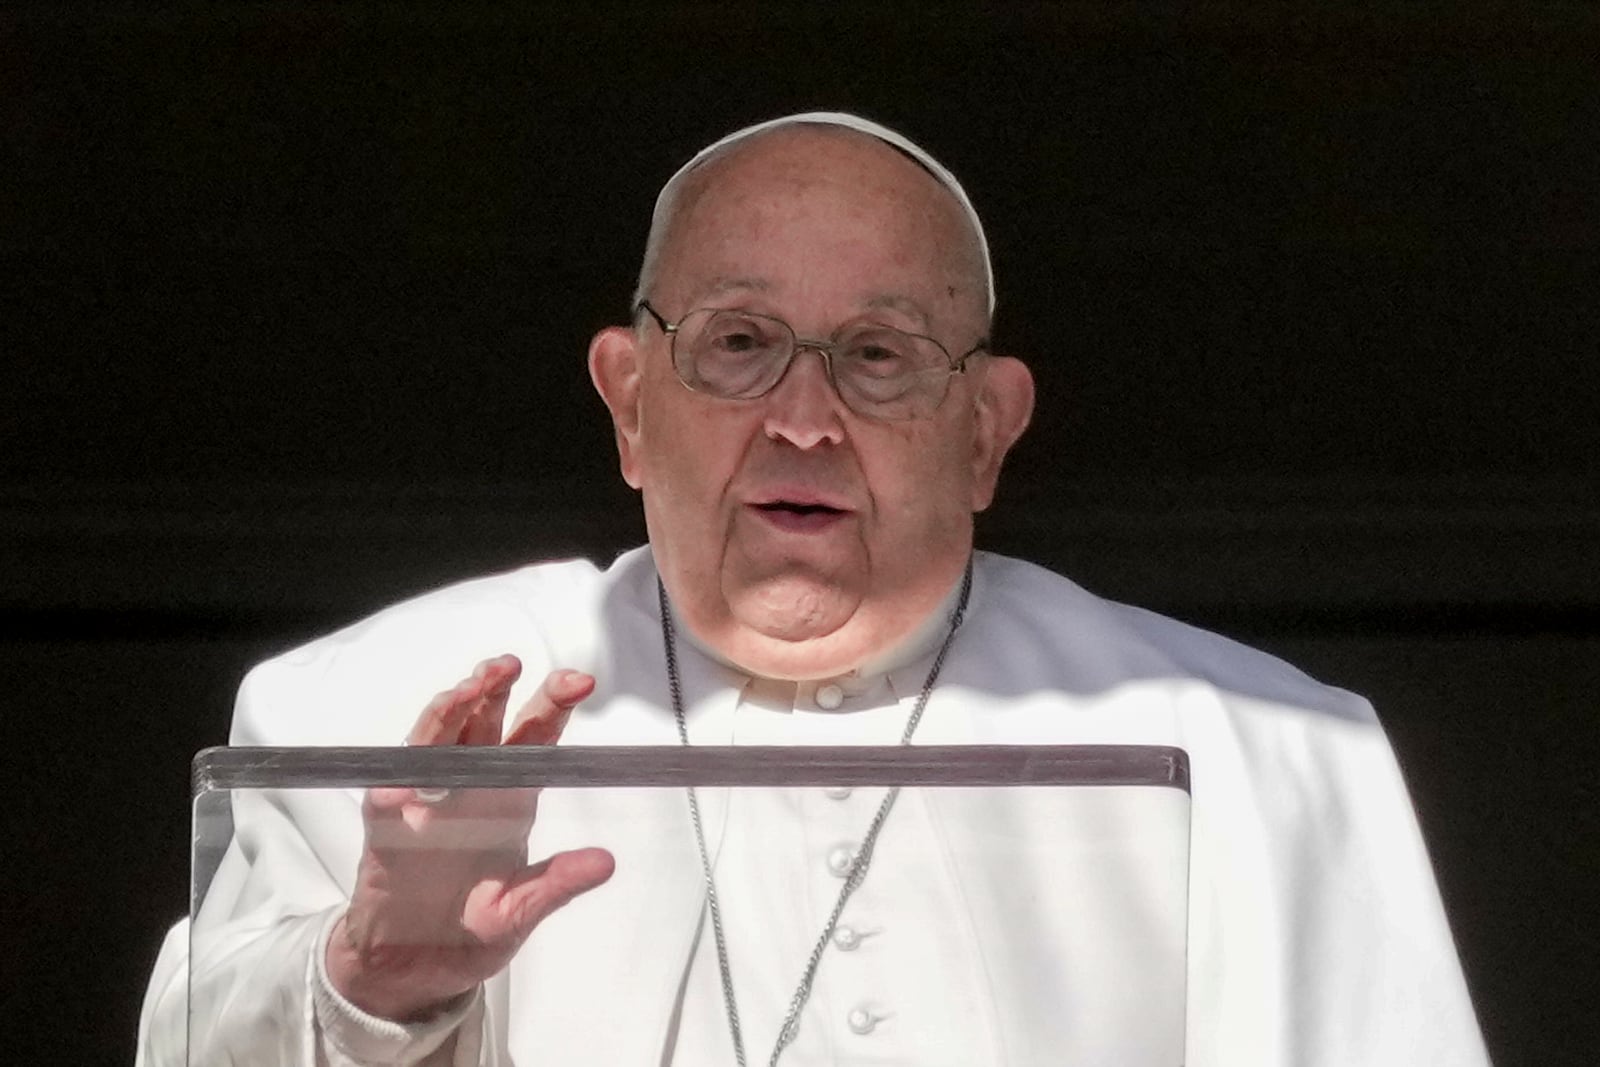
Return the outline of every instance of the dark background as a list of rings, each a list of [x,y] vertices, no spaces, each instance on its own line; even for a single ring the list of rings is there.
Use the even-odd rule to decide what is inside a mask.
[[[624,315],[656,188],[698,146],[739,125],[798,108],[853,108],[905,130],[960,174],[989,226],[1000,289],[998,344],[1033,363],[1042,404],[980,535],[987,546],[1045,562],[1087,585],[1257,642],[1378,703],[1411,783],[1491,1050],[1500,1064],[1593,1064],[1597,1042],[1595,905],[1600,602],[1596,411],[1600,411],[1600,22],[1588,4],[1341,5],[1320,13],[1241,3],[1164,15],[1082,5],[882,7],[591,4],[556,10],[297,3],[167,7],[56,5],[0,10],[0,728],[6,733],[5,1058],[15,1063],[126,1063],[144,981],[162,930],[185,907],[187,758],[225,739],[233,686],[250,662],[438,581],[562,554],[608,557],[643,534],[581,361],[589,334]]]

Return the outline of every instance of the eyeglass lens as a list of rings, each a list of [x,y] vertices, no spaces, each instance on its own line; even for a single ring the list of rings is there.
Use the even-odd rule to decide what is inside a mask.
[[[799,347],[815,347],[827,352],[832,376],[845,402],[858,413],[883,418],[915,418],[934,409],[942,399],[951,369],[948,356],[937,342],[878,324],[863,324],[846,330],[827,343],[798,342],[791,328],[780,319],[735,310],[701,309],[683,317],[674,336],[674,354],[679,374],[690,388],[727,398],[746,399],[763,395],[780,381]]]

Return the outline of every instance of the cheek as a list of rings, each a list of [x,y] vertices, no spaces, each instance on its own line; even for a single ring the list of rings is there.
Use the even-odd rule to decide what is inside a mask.
[[[952,522],[963,525],[970,517],[970,467],[956,437],[933,433],[911,434],[892,448],[875,449],[867,473],[883,534],[898,543],[908,544],[940,540],[947,534]]]
[[[725,495],[727,486],[743,454],[748,433],[738,420],[727,417],[735,412],[705,410],[706,405],[673,382],[668,384],[683,395],[649,405],[645,410],[641,441],[647,493],[653,493],[661,506],[678,511],[696,511],[700,522],[712,520],[716,502]]]

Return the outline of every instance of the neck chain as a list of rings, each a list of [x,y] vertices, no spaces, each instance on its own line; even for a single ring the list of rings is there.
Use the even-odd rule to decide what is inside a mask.
[[[850,869],[821,934],[812,949],[781,1026],[768,1065],[775,1067],[782,1052],[798,1035],[800,1013],[808,999],[822,957],[849,899],[865,878],[877,838],[901,789],[898,785],[890,788],[879,806],[850,865]],[[719,903],[696,792],[692,786],[687,791],[688,804],[699,853],[717,953],[721,984],[737,1065],[746,1067],[745,1051]],[[972,563],[969,559],[947,633],[940,646],[901,737],[900,745],[908,745],[918,726],[954,638],[964,618],[972,583]],[[670,696],[681,744],[690,746],[677,662],[675,632],[665,590],[658,578],[658,592]]]

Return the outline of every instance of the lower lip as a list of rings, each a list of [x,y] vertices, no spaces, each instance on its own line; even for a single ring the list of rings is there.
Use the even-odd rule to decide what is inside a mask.
[[[769,525],[785,531],[799,533],[815,533],[824,531],[843,521],[849,513],[841,511],[824,511],[800,512],[784,509],[768,509],[753,507],[752,511]]]

